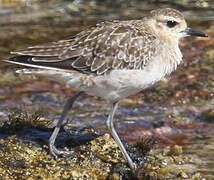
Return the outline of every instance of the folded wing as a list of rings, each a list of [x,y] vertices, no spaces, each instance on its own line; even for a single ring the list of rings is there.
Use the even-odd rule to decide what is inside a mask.
[[[71,39],[54,42],[47,44],[30,47],[16,52],[12,52],[12,54],[17,55],[8,60],[9,62],[33,67],[46,68],[53,68],[61,70],[76,70],[85,73],[96,73],[97,75],[101,75],[108,71],[115,69],[142,69],[147,64],[150,57],[155,50],[150,50],[156,40],[155,36],[151,35],[149,32],[145,31],[145,27],[138,23],[138,21],[125,21],[119,22],[110,22],[102,23],[91,29],[81,32]]]

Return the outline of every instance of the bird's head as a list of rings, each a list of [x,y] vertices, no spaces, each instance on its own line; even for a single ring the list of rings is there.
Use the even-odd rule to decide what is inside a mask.
[[[192,36],[207,37],[204,33],[196,30],[191,29],[193,28],[188,27],[184,17],[182,13],[177,10],[170,8],[165,8],[163,9],[159,9],[151,11],[148,16],[145,17],[146,21],[150,27],[151,27],[154,32],[155,33],[163,37],[177,40],[184,37],[188,36]]]

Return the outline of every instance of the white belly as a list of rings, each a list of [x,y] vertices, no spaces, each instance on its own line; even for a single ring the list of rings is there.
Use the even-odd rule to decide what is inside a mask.
[[[150,65],[146,67],[142,70],[114,70],[107,74],[106,75],[93,77],[89,78],[87,75],[88,81],[88,87],[84,85],[84,86],[81,85],[85,83],[80,83],[79,86],[72,86],[75,84],[70,83],[71,87],[73,87],[86,92],[91,95],[98,96],[102,98],[112,102],[120,100],[129,96],[137,93],[144,89],[149,87],[162,78],[167,74],[171,73],[172,71],[176,69],[177,65],[177,64],[169,66],[156,59],[156,62],[151,63]]]
[[[46,77],[50,79],[58,82],[67,86],[78,90],[83,91],[91,95],[100,97],[108,101],[113,102],[118,101],[129,96],[137,93],[153,84],[158,81],[167,74],[168,74],[177,67],[169,69],[161,64],[156,63],[152,63],[151,65],[147,67],[143,70],[114,70],[104,75],[98,76],[84,74],[77,72],[66,72],[54,70],[36,69],[26,69],[21,72],[35,74]]]
[[[114,70],[116,71],[112,71],[110,74],[103,76],[95,77],[93,81],[94,81],[94,84],[88,88],[84,87],[85,91],[89,94],[101,97],[109,101],[117,101],[137,93],[153,84],[157,81],[161,79],[164,75],[160,73],[156,74],[151,74],[148,72],[140,70]]]

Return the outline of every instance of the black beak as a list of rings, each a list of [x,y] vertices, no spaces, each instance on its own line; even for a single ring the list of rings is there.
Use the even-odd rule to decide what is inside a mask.
[[[191,28],[186,28],[185,33],[186,31],[187,35],[192,36],[205,37],[209,37],[207,35],[202,32],[195,30]]]

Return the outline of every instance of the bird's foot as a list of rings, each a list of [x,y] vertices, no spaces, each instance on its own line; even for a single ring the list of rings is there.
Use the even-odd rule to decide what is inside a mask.
[[[54,145],[50,145],[49,148],[52,155],[57,159],[59,155],[60,156],[68,156],[74,153],[76,151],[68,151],[58,150]]]

